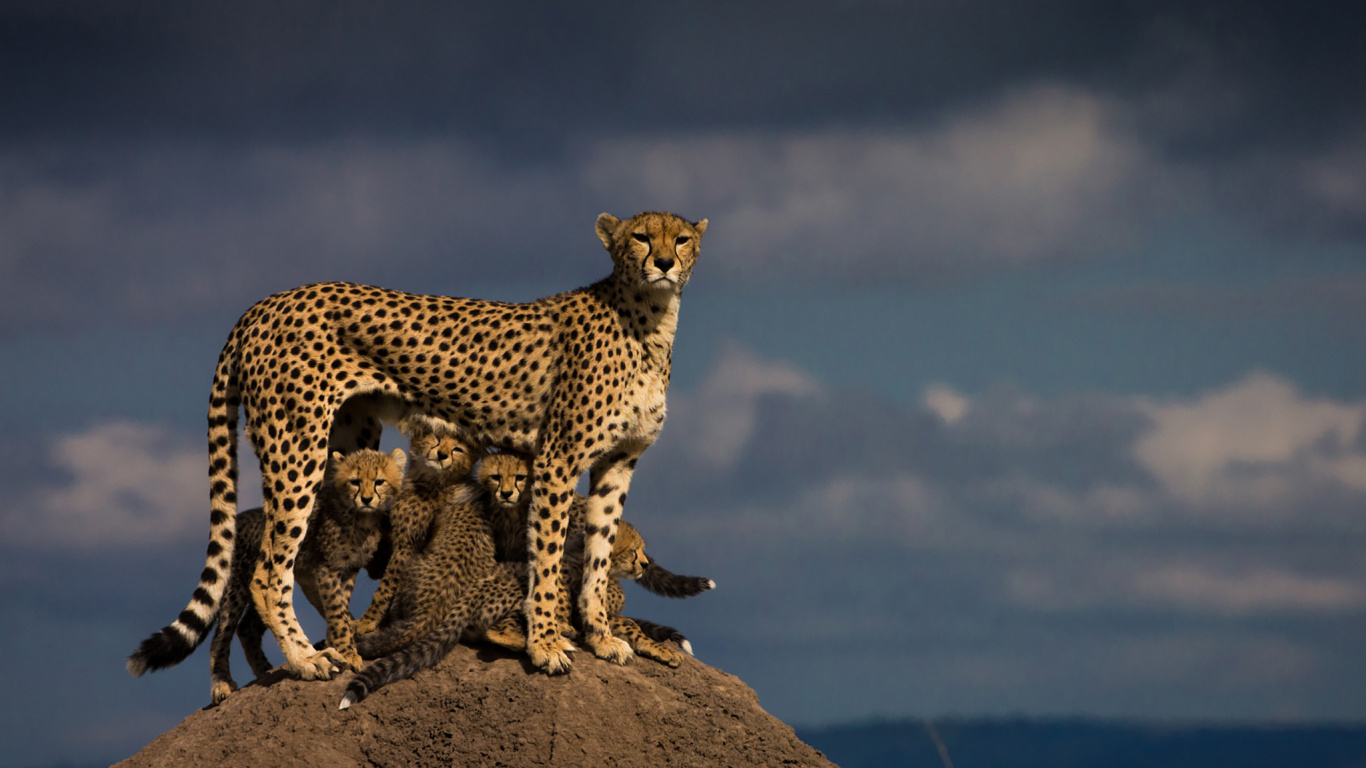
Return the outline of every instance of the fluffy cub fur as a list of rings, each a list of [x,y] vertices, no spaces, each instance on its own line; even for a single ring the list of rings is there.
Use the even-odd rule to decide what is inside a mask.
[[[477,459],[476,449],[452,433],[439,433],[409,422],[412,435],[410,449],[413,460],[404,479],[402,488],[390,512],[389,542],[391,547],[386,564],[370,605],[356,624],[357,635],[369,634],[379,626],[390,606],[398,587],[403,581],[414,555],[427,545],[433,524],[442,508],[454,502],[453,494],[462,494],[460,482],[470,471]]]
[[[296,583],[327,622],[327,645],[339,661],[359,670],[362,662],[354,647],[349,605],[358,570],[371,558],[379,542],[381,520],[395,500],[401,487],[406,459],[404,452],[396,449],[388,455],[370,449],[346,455],[334,452],[309,529],[301,544],[295,566]],[[261,550],[238,546],[234,552],[230,577],[217,617],[217,633],[211,645],[211,699],[217,704],[238,688],[230,672],[230,644],[241,622],[240,643],[256,677],[271,669],[260,645],[265,626],[250,606],[250,582]],[[128,660],[127,667],[135,675],[175,665],[189,654],[169,655],[164,651],[186,648],[182,643],[167,642],[165,629],[147,639]],[[264,533],[265,517],[260,507],[239,513],[236,529],[250,541],[260,541]],[[243,613],[250,608],[249,619],[242,621]]]

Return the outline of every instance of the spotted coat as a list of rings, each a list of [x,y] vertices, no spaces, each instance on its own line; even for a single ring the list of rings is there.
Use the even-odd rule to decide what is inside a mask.
[[[239,405],[245,416],[246,431],[261,467],[266,525],[262,544],[267,553],[252,578],[253,604],[282,647],[286,670],[304,679],[327,678],[339,668],[335,655],[315,651],[295,619],[293,566],[330,448],[353,438],[361,448],[379,437],[373,414],[348,412],[348,400],[364,394],[449,425],[480,444],[518,449],[535,456],[532,491],[530,585],[524,607],[529,623],[527,650],[534,664],[554,674],[569,669],[568,644],[553,613],[566,521],[576,479],[588,470],[591,488],[585,537],[587,562],[580,599],[587,643],[598,656],[625,664],[632,651],[612,634],[602,604],[610,544],[637,459],[656,437],[663,424],[680,293],[692,274],[707,221],[692,223],[671,214],[650,212],[622,221],[606,213],[597,218],[596,232],[613,259],[613,273],[590,286],[523,304],[412,294],[347,283],[312,284],[272,296],[249,308],[230,333],[214,371],[209,410],[211,544],[199,588],[172,628],[193,644],[202,638],[221,598],[234,546],[237,469],[236,438]],[[350,425],[349,437],[339,438],[333,427]]]

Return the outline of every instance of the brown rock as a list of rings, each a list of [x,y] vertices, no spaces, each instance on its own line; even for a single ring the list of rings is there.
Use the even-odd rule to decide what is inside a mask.
[[[761,709],[755,692],[738,679],[690,658],[676,671],[641,657],[621,668],[580,651],[569,676],[550,677],[534,670],[526,660],[496,650],[460,645],[436,668],[384,688],[345,711],[337,710],[349,674],[327,682],[300,682],[278,674],[260,683],[246,686],[219,706],[197,711],[120,765],[135,768],[158,766],[228,768],[235,766],[417,767],[422,766],[831,766],[821,753],[797,739],[792,729]]]

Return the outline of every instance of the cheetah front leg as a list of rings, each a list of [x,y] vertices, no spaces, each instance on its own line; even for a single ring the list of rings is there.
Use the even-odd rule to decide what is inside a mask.
[[[294,567],[327,460],[325,438],[318,438],[319,450],[284,457],[283,463],[272,463],[262,458],[262,477],[267,525],[263,534],[262,548],[266,556],[258,562],[252,580],[252,600],[259,614],[277,640],[285,657],[283,670],[303,680],[326,679],[346,665],[346,660],[332,648],[315,651],[298,622],[294,608]]]
[[[557,461],[545,456],[548,450],[543,450],[534,463],[531,501],[528,516],[528,557],[529,585],[524,606],[528,628],[526,650],[533,664],[551,674],[567,673],[571,665],[568,654],[574,646],[565,636],[566,627],[561,625],[556,606],[561,590],[560,570],[569,516],[577,473],[563,461]]]
[[[353,631],[353,618],[350,611],[350,600],[354,586],[355,574],[348,579],[343,579],[333,570],[321,567],[315,576],[322,604],[320,610],[327,623],[326,636],[327,645],[336,651],[353,671],[360,671],[364,664],[355,646]]]
[[[579,596],[579,614],[581,618],[584,641],[598,657],[620,664],[627,664],[634,654],[627,642],[613,635],[604,602],[608,581],[607,577],[617,525],[624,505],[636,462],[644,450],[645,445],[633,444],[599,459],[590,472],[590,489],[587,499],[582,585]]]

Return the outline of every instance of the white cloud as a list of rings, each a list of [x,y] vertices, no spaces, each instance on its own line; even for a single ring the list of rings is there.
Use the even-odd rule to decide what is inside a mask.
[[[1081,90],[1039,85],[1012,94],[1003,100],[916,130],[723,135],[684,139],[636,139],[601,146],[584,170],[589,188],[604,190],[634,189],[647,199],[682,200],[724,226],[733,269],[762,277],[783,277],[793,266],[834,276],[856,267],[865,279],[897,279],[923,270],[1012,264],[1128,248],[1134,231],[1152,214],[1141,193],[1151,181],[1145,153],[1119,126],[1115,106]]]
[[[968,398],[948,387],[937,386],[926,389],[923,399],[923,404],[937,415],[947,424],[952,425],[959,421],[967,412],[970,406],[970,402]]]
[[[0,517],[0,528],[6,541],[42,549],[94,550],[107,549],[150,549],[197,535],[208,535],[208,494],[206,449],[200,442],[159,427],[117,420],[95,426],[84,432],[56,437],[50,445],[50,462],[71,477],[66,483],[38,488],[23,496],[23,502],[5,510]]]
[[[820,397],[824,388],[811,377],[787,364],[762,359],[740,346],[732,343],[726,346],[711,372],[694,392],[671,397],[669,428],[677,437],[685,453],[701,466],[717,469],[734,464],[753,437],[759,405],[762,398],[776,396],[793,398]]]
[[[1227,388],[1188,402],[1142,403],[1154,427],[1134,447],[1134,457],[1156,477],[1170,496],[1195,508],[1218,507],[1290,508],[1306,494],[1306,486],[1332,480],[1358,492],[1366,491],[1366,453],[1357,445],[1366,413],[1366,405],[1305,398],[1291,384],[1267,373],[1255,373]]]
[[[1255,567],[1226,572],[1204,564],[1178,563],[1143,571],[1133,576],[1132,593],[1141,598],[1196,612],[1235,616],[1269,612],[1334,613],[1358,610],[1366,605],[1366,586],[1360,579],[1309,576],[1271,567]]]

